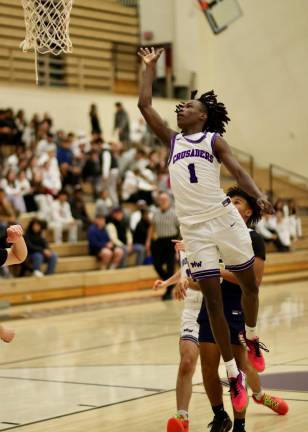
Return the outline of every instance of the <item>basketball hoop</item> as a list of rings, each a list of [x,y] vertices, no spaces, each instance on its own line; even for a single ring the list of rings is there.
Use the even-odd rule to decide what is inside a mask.
[[[33,50],[35,54],[36,74],[36,82],[38,85],[38,68],[37,55],[50,53],[54,55],[59,55],[62,53],[68,53],[72,51],[72,44],[69,35],[69,28],[70,16],[73,0],[22,0],[22,5],[24,10],[26,33],[25,39],[20,46],[25,51]]]

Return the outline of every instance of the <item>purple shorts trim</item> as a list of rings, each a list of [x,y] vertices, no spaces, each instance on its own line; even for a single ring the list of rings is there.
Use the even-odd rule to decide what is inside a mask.
[[[218,269],[214,269],[210,270],[206,270],[193,273],[191,273],[192,278],[195,280],[201,280],[206,278],[215,277],[220,277],[220,270]]]
[[[239,272],[245,270],[249,268],[253,265],[255,260],[255,256],[254,255],[251,259],[244,263],[239,265],[226,265],[225,268],[233,272]]]
[[[198,338],[191,336],[181,336],[180,339],[180,341],[185,340],[193,342],[198,345],[199,345],[199,343]]]

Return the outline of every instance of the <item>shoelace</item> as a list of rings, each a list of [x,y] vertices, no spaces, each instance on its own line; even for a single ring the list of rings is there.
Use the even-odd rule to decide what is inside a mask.
[[[264,405],[274,408],[277,408],[279,406],[279,402],[274,400],[270,395],[264,394]]]
[[[231,381],[230,379],[230,386],[229,393],[234,394],[234,397],[238,396],[240,391],[240,387],[237,378],[236,380],[232,379]]]
[[[257,338],[256,340],[250,341],[248,342],[252,342],[255,350],[256,354],[257,357],[261,357],[261,349],[266,352],[269,352],[269,350],[264,343],[260,342]]]

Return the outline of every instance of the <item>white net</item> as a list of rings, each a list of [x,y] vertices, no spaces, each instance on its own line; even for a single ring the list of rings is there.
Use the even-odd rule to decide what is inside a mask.
[[[26,32],[25,40],[21,43],[21,47],[24,51],[33,50],[37,53],[45,54],[50,53],[57,55],[71,52],[72,46],[69,35],[69,23],[73,0],[22,0],[22,4],[24,9]]]

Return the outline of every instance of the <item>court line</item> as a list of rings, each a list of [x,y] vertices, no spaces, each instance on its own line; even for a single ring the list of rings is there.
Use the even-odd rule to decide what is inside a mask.
[[[1,432],[3,431],[7,431],[23,427],[31,426],[32,425],[46,422],[70,416],[96,410],[118,405],[139,400],[146,398],[163,394],[175,391],[175,389],[176,388],[168,390],[164,390],[158,393],[155,393],[147,395],[140,396],[133,398],[117,402],[107,404],[83,410],[76,411],[44,419],[38,420],[31,422],[17,425],[10,428],[6,428],[1,430]]]
[[[169,333],[150,337],[131,340],[127,341],[128,340],[117,343],[110,343],[105,345],[101,345],[80,349],[63,352],[49,354],[22,359],[6,362],[0,363],[0,366],[4,366],[9,364],[13,364],[42,359],[47,358],[60,356],[72,354],[85,352],[104,348],[111,347],[128,344],[158,339],[166,337],[174,336],[178,335],[178,331],[173,333]]]
[[[283,399],[287,401],[303,402],[307,402],[308,404],[308,399],[286,398],[284,397]],[[207,395],[205,391],[193,391],[193,394]],[[223,396],[227,396],[230,394],[228,393],[224,393]],[[294,392],[298,393],[302,393],[300,392],[294,391]],[[280,391],[285,392],[285,391],[280,389]],[[251,398],[253,397],[249,396],[250,399],[253,399]],[[289,392],[288,390],[287,392]]]
[[[133,366],[131,367],[140,366],[178,366],[178,363],[107,363],[109,364],[105,364],[75,365],[55,365],[47,366],[49,365],[35,366],[26,366],[18,367],[0,368],[0,372],[2,370],[13,370],[36,369],[47,369],[68,368],[84,368],[88,367],[89,368],[94,367],[92,368],[105,367],[114,367],[112,366],[121,367],[128,367]]]
[[[153,388],[140,387],[121,385],[104,384],[94,383],[83,382],[69,381],[55,380],[39,378],[14,377],[8,376],[0,376],[0,379],[17,380],[23,381],[44,382],[62,384],[80,385],[91,386],[103,387],[112,388],[116,388],[133,389],[145,391],[156,392],[158,393],[162,391],[161,389]]]

